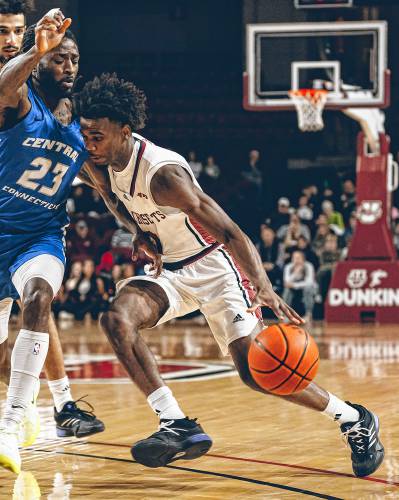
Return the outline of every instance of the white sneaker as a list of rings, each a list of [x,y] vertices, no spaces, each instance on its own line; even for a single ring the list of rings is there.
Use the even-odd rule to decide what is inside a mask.
[[[19,474],[21,470],[21,460],[18,448],[18,432],[11,432],[10,430],[2,428],[0,431],[0,466],[13,472]]]
[[[29,404],[25,412],[24,419],[20,427],[19,436],[19,443],[21,447],[26,447],[30,446],[34,444],[40,432],[40,419],[38,410],[36,404],[37,399],[40,387],[40,381],[36,386],[32,400]]]

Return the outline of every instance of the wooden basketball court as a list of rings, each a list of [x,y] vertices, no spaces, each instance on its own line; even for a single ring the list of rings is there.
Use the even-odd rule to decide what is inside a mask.
[[[291,499],[308,498],[343,499],[399,499],[399,440],[397,429],[399,370],[399,343],[395,338],[398,328],[344,327],[327,329],[319,326],[312,329],[321,349],[323,359],[317,379],[318,383],[341,397],[364,404],[379,414],[382,428],[382,439],[386,452],[385,462],[373,477],[362,479],[352,476],[349,452],[341,440],[338,426],[323,416],[273,397],[265,397],[245,388],[231,367],[230,360],[221,358],[207,327],[185,322],[176,323],[144,334],[159,359],[164,374],[189,417],[197,417],[215,442],[209,454],[195,461],[178,461],[173,465],[160,469],[148,469],[132,461],[129,448],[135,441],[154,432],[157,423],[144,398],[128,380],[113,355],[107,341],[94,324],[64,325],[62,335],[70,378],[74,378],[73,392],[75,399],[89,393],[88,399],[95,407],[96,414],[105,421],[106,431],[87,439],[56,439],[52,416],[52,405],[47,385],[43,384],[39,400],[42,422],[40,438],[34,446],[23,451],[23,473],[17,477],[5,471],[0,471],[0,499],[26,499],[47,498],[52,500],[89,498],[104,499],[151,499],[155,498],[210,499]],[[0,396],[3,402],[5,394],[2,386]]]

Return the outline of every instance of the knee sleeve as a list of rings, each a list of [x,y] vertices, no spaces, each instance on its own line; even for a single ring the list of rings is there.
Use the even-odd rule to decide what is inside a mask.
[[[27,282],[33,278],[40,278],[48,282],[52,289],[54,297],[57,294],[61,286],[64,273],[64,264],[55,256],[48,254],[41,254],[29,260],[19,267],[14,273],[12,277],[12,281],[21,299],[23,298],[23,291]]]

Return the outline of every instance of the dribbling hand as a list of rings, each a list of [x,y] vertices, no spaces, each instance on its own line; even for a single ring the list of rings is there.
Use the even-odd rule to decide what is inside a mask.
[[[137,236],[133,242],[132,259],[133,263],[137,261],[139,256],[139,249],[146,254],[152,262],[150,269],[154,274],[155,278],[159,277],[162,271],[162,262],[161,255],[156,239],[152,235],[148,233],[140,232]]]
[[[61,42],[67,29],[68,29],[72,22],[71,18],[65,18],[61,10],[57,8],[55,9],[51,9],[37,24],[35,30],[35,42],[37,50],[40,54],[44,54],[48,52],[59,45]]]
[[[304,324],[305,320],[292,308],[287,304],[274,292],[272,288],[267,288],[258,292],[254,301],[251,307],[246,311],[253,313],[259,307],[265,306],[270,308],[274,313],[279,320],[283,320],[286,318],[292,323],[299,325]]]

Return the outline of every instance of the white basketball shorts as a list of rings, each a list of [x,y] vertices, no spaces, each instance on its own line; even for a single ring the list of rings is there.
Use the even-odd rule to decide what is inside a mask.
[[[245,275],[241,272],[231,255],[223,247],[219,246],[211,252],[180,269],[172,271],[167,269],[169,264],[165,264],[161,274],[157,279],[149,275],[129,278],[121,281],[117,284],[117,293],[121,291],[125,285],[136,280],[142,280],[154,282],[164,290],[169,300],[169,308],[157,324],[161,324],[199,309],[203,313],[216,340],[223,354],[228,355],[228,345],[239,338],[248,336],[261,330],[263,326],[260,310],[255,314],[246,312],[254,296],[254,291]]]

